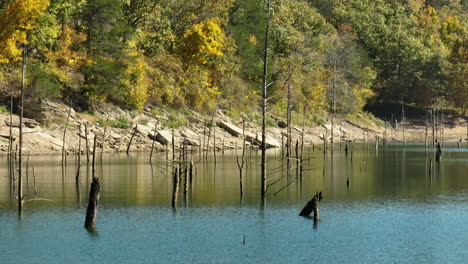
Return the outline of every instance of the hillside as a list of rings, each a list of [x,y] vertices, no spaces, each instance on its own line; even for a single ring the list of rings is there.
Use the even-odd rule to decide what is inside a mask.
[[[95,134],[99,137],[98,146],[99,153],[102,144],[100,139],[106,130],[103,152],[126,152],[130,140],[134,131],[136,131],[129,152],[149,152],[155,138],[154,150],[158,152],[172,149],[172,135],[174,135],[176,150],[180,147],[183,141],[187,142],[188,147],[197,151],[209,149],[213,149],[214,143],[218,151],[242,148],[242,119],[228,116],[220,110],[216,115],[206,115],[193,111],[186,111],[184,115],[178,112],[155,108],[146,108],[142,113],[123,111],[114,105],[105,105],[96,114],[78,113],[63,104],[46,100],[36,107],[34,115],[28,116],[36,119],[26,119],[24,131],[24,152],[32,154],[60,154],[63,146],[63,134],[69,111],[70,115],[68,123],[65,142],[65,150],[70,154],[78,151],[81,141],[81,152],[86,154],[86,138],[88,146],[92,149]],[[344,147],[345,142],[375,142],[377,137],[382,141],[385,136],[385,128],[381,120],[356,116],[335,120],[336,126],[334,136],[335,148]],[[320,124],[307,122],[304,131],[304,144],[308,146],[313,145],[322,148],[325,136],[328,145],[331,141],[331,122]],[[454,142],[466,137],[466,122],[463,118],[447,116],[445,120],[444,129],[444,142]],[[279,126],[285,120],[272,116],[269,123],[267,144],[271,147],[278,147],[285,143],[287,130]],[[260,144],[261,127],[256,120],[246,116],[245,129],[247,147],[258,149]],[[405,141],[424,141],[425,125],[420,123],[418,119],[409,119],[404,123],[405,129]],[[0,151],[7,154],[10,123],[10,115],[4,112],[0,114]],[[387,142],[401,142],[403,138],[403,126],[397,128],[387,125]],[[292,139],[293,145],[301,141],[302,125],[292,127]],[[18,136],[18,117],[13,115],[13,132],[15,143]],[[85,124],[89,133],[85,133]],[[212,126],[211,119],[217,126]],[[431,136],[429,130],[429,142]]]

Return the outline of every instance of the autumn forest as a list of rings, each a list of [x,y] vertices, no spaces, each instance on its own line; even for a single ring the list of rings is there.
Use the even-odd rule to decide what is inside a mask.
[[[126,109],[138,110],[147,105],[161,105],[175,109],[187,108],[206,112],[218,107],[233,112],[247,112],[257,109],[261,102],[265,27],[269,23],[268,62],[268,112],[284,113],[287,106],[287,88],[290,88],[294,111],[300,112],[306,109],[313,115],[334,111],[343,114],[360,112],[366,104],[380,102],[397,102],[424,108],[434,106],[450,108],[464,112],[468,106],[468,24],[468,2],[462,0],[272,0],[270,10],[266,9],[266,1],[256,0],[117,0],[8,0],[0,2],[0,91],[2,100],[7,102],[11,92],[19,91],[23,47],[27,48],[28,67],[26,97],[37,99],[47,98],[72,103],[81,111],[92,110],[98,103],[109,102]]]

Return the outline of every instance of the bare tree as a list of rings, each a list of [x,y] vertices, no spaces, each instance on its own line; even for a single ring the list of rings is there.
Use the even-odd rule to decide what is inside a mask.
[[[262,152],[261,161],[261,196],[264,197],[266,193],[266,117],[267,95],[267,90],[268,82],[267,84],[268,74],[267,70],[268,66],[268,49],[269,29],[270,15],[271,17],[270,10],[270,0],[267,0],[267,9],[265,33],[264,51],[263,62],[263,72],[262,107],[262,135],[261,154]]]

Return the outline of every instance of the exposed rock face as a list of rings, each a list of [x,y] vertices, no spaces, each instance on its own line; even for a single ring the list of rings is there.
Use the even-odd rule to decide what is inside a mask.
[[[160,130],[156,136],[156,141],[157,141],[163,145],[169,145],[172,140],[172,131],[168,130]]]
[[[238,127],[231,123],[224,121],[220,121],[219,123],[218,121],[218,126],[222,128],[232,135],[237,137],[242,136],[242,129]],[[261,146],[261,134],[254,134],[249,132],[245,132],[246,141],[247,141],[258,146]],[[266,138],[266,147],[269,148],[277,148],[282,147],[280,143],[274,139],[268,136]]]
[[[185,129],[184,131],[181,131],[181,134],[184,139],[186,144],[188,145],[195,146],[200,146],[198,136],[196,133],[189,129]]]
[[[24,125],[29,128],[35,128],[35,127],[40,124],[36,121],[32,119],[27,118],[23,118],[23,125]],[[15,117],[14,117],[10,123],[10,118],[6,118],[4,121],[5,125],[15,127],[19,127],[19,118]]]

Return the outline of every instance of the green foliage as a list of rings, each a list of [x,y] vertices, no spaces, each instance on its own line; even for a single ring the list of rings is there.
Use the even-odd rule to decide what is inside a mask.
[[[161,122],[161,126],[164,128],[169,128],[174,129],[182,127],[188,125],[189,121],[188,120],[184,115],[179,113],[176,111],[171,111],[167,117],[167,120],[165,120]]]
[[[9,111],[6,106],[0,106],[0,113],[9,113]]]
[[[123,117],[120,117],[115,120],[110,120],[108,121],[108,125],[111,127],[123,129],[126,129],[130,127],[131,125],[131,124],[127,118]]]
[[[60,98],[63,87],[55,75],[46,68],[46,66],[41,63],[36,63],[29,66],[29,73],[30,87],[26,91],[28,96],[38,99],[50,98],[55,99]]]
[[[56,0],[50,1],[28,0],[10,0],[0,2],[0,89],[6,95],[10,87],[17,88],[20,82],[20,44],[28,43],[27,97],[69,99],[82,109],[92,109],[100,103],[109,102],[139,113],[147,103],[178,110],[191,109],[210,113],[217,107],[227,111],[229,115],[240,117],[240,112],[249,113],[250,119],[259,121],[258,109],[262,76],[265,29],[269,22],[268,65],[268,82],[269,112],[279,116],[285,115],[287,100],[287,88],[291,86],[291,100],[293,115],[300,115],[306,108],[310,119],[332,111],[344,114],[361,112],[365,105],[374,101],[401,101],[419,106],[427,106],[439,102],[465,110],[468,106],[466,38],[468,27],[467,1],[436,0],[277,0],[271,1],[271,16],[267,17],[265,1],[251,0],[189,0],[185,1],[163,0]],[[176,114],[171,111],[165,126],[172,129],[187,124],[187,114]],[[114,120],[116,126],[129,127],[125,122]],[[275,126],[276,122],[267,119],[268,125]],[[324,122],[319,118],[315,118],[317,123]]]

